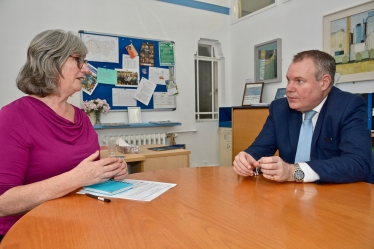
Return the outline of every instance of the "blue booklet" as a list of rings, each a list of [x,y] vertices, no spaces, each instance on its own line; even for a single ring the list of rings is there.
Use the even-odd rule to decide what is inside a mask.
[[[114,195],[125,191],[133,188],[133,184],[128,182],[118,181],[112,180],[108,180],[108,181],[83,187],[84,190],[103,194],[108,195]]]

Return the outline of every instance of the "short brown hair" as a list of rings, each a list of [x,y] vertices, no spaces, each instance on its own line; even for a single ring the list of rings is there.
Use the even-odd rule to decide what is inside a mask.
[[[334,84],[336,69],[335,59],[329,54],[325,52],[318,50],[307,50],[309,51],[304,51],[299,53],[295,55],[292,61],[293,62],[299,62],[306,58],[310,58],[313,60],[316,67],[316,74],[315,76],[316,80],[321,80],[322,76],[326,74],[329,74],[331,78],[330,87]]]
[[[87,48],[79,37],[71,32],[67,32],[58,29],[56,30],[49,30],[39,33],[30,43],[27,53],[27,61],[20,71],[16,79],[17,87],[26,94],[32,94],[40,97],[44,97],[54,93],[58,93],[57,83],[58,85],[59,76],[63,77],[61,71],[63,65],[70,55],[81,56],[85,56],[88,52]]]

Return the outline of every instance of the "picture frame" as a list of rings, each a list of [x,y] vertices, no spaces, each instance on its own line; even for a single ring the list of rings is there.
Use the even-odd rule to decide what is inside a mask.
[[[368,13],[374,11],[374,1],[369,2],[352,7],[327,15],[323,16],[323,50],[333,56],[336,61],[337,72],[340,76],[336,83],[351,82],[370,80],[374,79],[374,49],[373,44],[374,36],[374,32],[364,35],[367,27],[363,20],[369,18]],[[348,23],[352,24],[349,26],[346,24]]]
[[[139,107],[129,107],[127,108],[128,112],[128,116],[129,124],[140,123],[142,123],[141,108]]]
[[[242,106],[251,106],[249,105],[261,103],[262,99],[262,94],[263,90],[264,82],[258,82],[254,83],[245,83],[244,91],[243,96],[242,102]]]
[[[282,78],[282,42],[281,37],[273,40],[259,44],[254,46],[254,57],[255,81],[258,82],[271,83],[276,82],[280,82]]]
[[[274,99],[275,100],[286,97],[286,88],[278,88]]]

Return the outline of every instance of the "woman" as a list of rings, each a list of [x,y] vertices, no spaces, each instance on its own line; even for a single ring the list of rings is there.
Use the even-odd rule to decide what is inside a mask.
[[[70,32],[65,32],[61,30],[48,30],[37,35],[32,41],[28,49],[27,61],[17,77],[17,87],[28,96],[23,97],[3,107],[0,111],[0,233],[0,240],[15,222],[27,211],[48,200],[61,197],[83,186],[105,181],[111,178],[119,180],[125,178],[127,174],[127,164],[122,159],[114,158],[107,158],[99,160],[99,148],[98,137],[88,117],[83,111],[67,102],[69,96],[81,90],[83,78],[89,71],[84,58],[88,51],[84,44],[79,37]]]

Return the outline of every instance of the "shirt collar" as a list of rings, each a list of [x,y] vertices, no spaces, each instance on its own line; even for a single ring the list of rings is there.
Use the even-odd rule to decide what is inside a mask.
[[[321,103],[311,110],[317,111],[315,112],[320,113],[321,110],[323,105],[325,102],[328,96],[326,96],[321,102]]]

